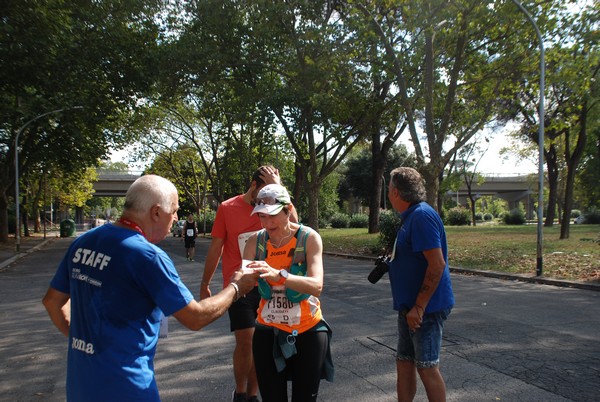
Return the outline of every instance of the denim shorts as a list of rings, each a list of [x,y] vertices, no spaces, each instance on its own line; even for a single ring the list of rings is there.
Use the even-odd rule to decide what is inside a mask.
[[[398,332],[397,359],[404,361],[414,361],[416,368],[430,368],[438,366],[442,341],[442,335],[444,322],[450,313],[452,309],[446,309],[437,312],[425,314],[420,327],[417,331],[411,332],[406,321],[406,310],[400,312],[398,316]]]

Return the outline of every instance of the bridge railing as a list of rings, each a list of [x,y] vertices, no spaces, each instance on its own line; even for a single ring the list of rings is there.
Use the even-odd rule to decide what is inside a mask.
[[[140,170],[131,170],[123,171],[119,170],[97,169],[96,170],[99,178],[106,179],[115,178],[119,178],[135,176],[140,177],[144,172]]]

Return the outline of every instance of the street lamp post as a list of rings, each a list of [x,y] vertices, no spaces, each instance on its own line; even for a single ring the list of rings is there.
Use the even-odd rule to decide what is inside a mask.
[[[518,0],[512,0],[526,16],[534,28],[539,42],[540,54],[540,78],[539,103],[538,146],[539,150],[538,175],[539,187],[538,208],[537,239],[537,248],[536,275],[541,277],[543,270],[543,256],[542,252],[543,236],[543,188],[544,182],[543,171],[544,129],[544,118],[545,74],[544,46],[543,39],[536,23],[530,14]]]
[[[15,139],[15,202],[16,222],[15,233],[16,253],[20,252],[20,221],[19,198],[19,165],[18,156],[19,138],[22,133],[27,126],[33,122],[41,118],[51,114],[58,113],[62,112],[66,110],[77,109],[83,109],[83,106],[73,106],[75,107],[63,108],[47,112],[39,115],[26,122],[25,124],[21,126],[17,132]]]

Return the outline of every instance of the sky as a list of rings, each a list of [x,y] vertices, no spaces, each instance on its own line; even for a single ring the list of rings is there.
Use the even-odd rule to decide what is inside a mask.
[[[514,156],[500,155],[501,149],[509,145],[510,141],[505,132],[494,134],[490,141],[490,146],[477,166],[477,171],[482,174],[508,176],[516,175],[533,174],[538,173],[538,164],[533,162],[538,160],[538,156],[537,149],[531,157],[525,160],[519,160]]]

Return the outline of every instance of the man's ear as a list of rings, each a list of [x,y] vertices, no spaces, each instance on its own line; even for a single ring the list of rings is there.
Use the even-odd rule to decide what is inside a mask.
[[[160,206],[156,205],[152,207],[150,211],[151,217],[155,221],[159,219],[160,215]]]

